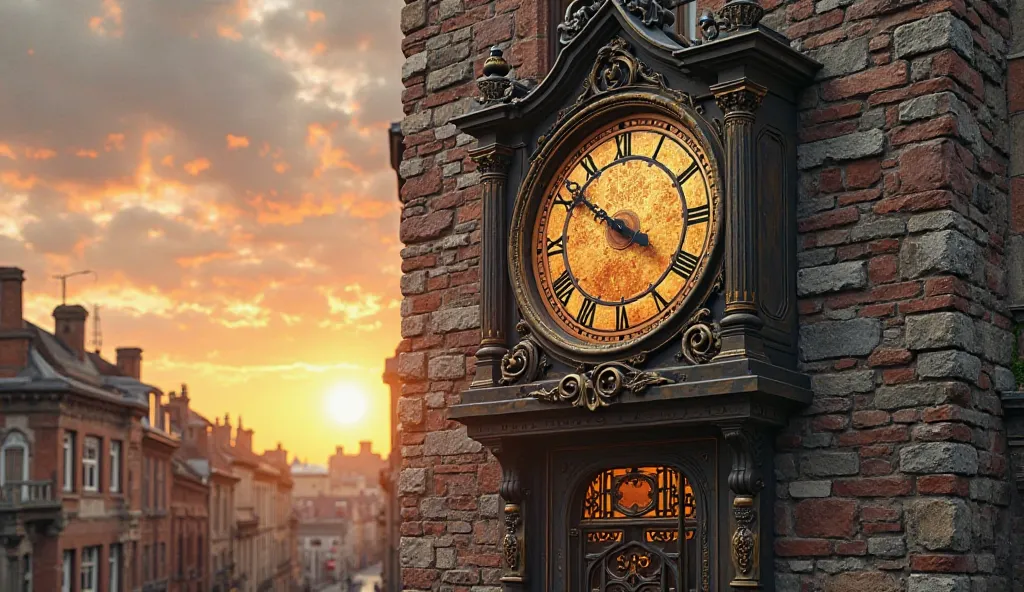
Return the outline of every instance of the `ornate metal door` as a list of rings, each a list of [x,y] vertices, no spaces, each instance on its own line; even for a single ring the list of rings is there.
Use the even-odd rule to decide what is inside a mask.
[[[697,589],[696,505],[692,488],[678,469],[668,466],[614,468],[600,472],[587,487],[580,514],[578,534],[580,549],[576,571],[581,590],[592,592],[677,592]]]
[[[554,562],[550,589],[555,592],[709,592],[717,563],[709,539],[718,527],[718,459],[714,440],[676,440],[650,444],[634,441],[633,445],[603,445],[598,449],[578,448],[554,454],[551,470],[552,527]],[[562,529],[566,562],[562,564],[558,531]]]

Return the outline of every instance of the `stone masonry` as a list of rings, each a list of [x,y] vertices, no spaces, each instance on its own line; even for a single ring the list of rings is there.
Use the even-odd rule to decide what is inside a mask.
[[[777,439],[776,567],[778,592],[987,592],[1024,590],[1024,571],[1011,572],[1024,553],[1024,534],[1011,528],[1011,516],[1021,516],[1020,496],[1011,482],[999,391],[1014,389],[1014,340],[1009,291],[1021,259],[1008,247],[1024,229],[1024,181],[1021,154],[1024,99],[1024,40],[1023,0],[927,0],[919,3],[896,0],[765,0],[765,23],[788,36],[796,46],[824,64],[817,83],[802,95],[798,153],[800,173],[799,307],[802,370],[812,374],[815,400]],[[446,417],[446,409],[470,383],[478,341],[480,177],[467,155],[472,139],[458,133],[449,119],[473,107],[474,81],[492,44],[503,48],[519,79],[540,79],[548,67],[549,9],[545,0],[414,0],[402,9],[405,153],[402,163],[403,318],[398,370],[402,383],[397,409],[403,463],[398,485],[402,515],[400,554],[404,590],[493,592],[499,584],[499,469],[492,457]],[[1008,88],[1007,63],[1018,81]]]

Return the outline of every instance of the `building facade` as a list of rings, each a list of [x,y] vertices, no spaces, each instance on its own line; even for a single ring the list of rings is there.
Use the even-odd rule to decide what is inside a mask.
[[[78,305],[61,305],[54,311],[55,329],[52,334],[22,319],[22,272],[19,268],[1,268],[0,273],[0,457],[0,527],[6,555],[0,563],[0,588],[14,590],[56,590],[77,592],[132,589],[143,584],[131,568],[141,540],[141,501],[140,474],[143,434],[142,421],[148,413],[147,397],[157,390],[139,381],[141,352],[133,348],[119,353],[117,366],[84,349],[86,310]]]
[[[143,420],[142,459],[140,474],[142,510],[140,554],[132,564],[144,590],[167,590],[171,588],[173,537],[171,511],[171,497],[173,482],[172,464],[174,456],[181,444],[181,436],[171,428],[169,410],[164,408],[162,392],[152,392],[150,396],[148,417]]]
[[[208,569],[210,558],[209,540],[210,526],[208,517],[210,488],[206,479],[183,459],[175,456],[172,460],[172,483],[170,520],[173,549],[171,559],[171,590],[186,592],[210,590]]]
[[[592,573],[611,574],[592,587],[605,590],[627,575],[666,574],[667,556],[695,589],[860,590],[1022,590],[1020,426],[1015,324],[1024,296],[1020,250],[1024,196],[1021,128],[1024,19],[1020,2],[703,2],[671,9],[670,3],[597,0],[472,3],[415,1],[403,7],[405,140],[402,163],[403,337],[398,361],[402,588],[435,591],[451,586],[501,586],[507,590],[569,589]],[[706,318],[684,300],[673,360],[665,345],[619,359],[604,383],[593,374],[603,359],[550,327],[593,322],[585,307],[563,319],[552,313],[583,297],[552,285],[550,301],[529,291],[544,279],[516,275],[507,253],[524,200],[535,199],[528,174],[576,151],[571,129],[606,104],[624,117],[650,117],[650,105],[619,109],[626,94],[675,96],[659,105],[681,115],[663,121],[706,150],[708,205],[722,213],[707,269],[727,260],[718,293],[714,275],[680,264],[677,276],[707,279]],[[579,499],[610,499],[626,485],[652,492],[675,490],[677,506],[665,508],[686,532],[673,530],[633,505],[569,509],[542,525],[575,480],[587,466],[595,479],[593,496],[579,489]],[[633,246],[639,232],[627,215],[588,207],[601,231],[595,242]],[[658,423],[677,425],[673,438],[701,437],[706,456],[683,461]],[[597,198],[559,182],[568,213]],[[567,180],[581,187],[595,176],[582,151]],[[745,365],[759,383],[740,393],[731,363]],[[631,158],[640,145],[624,141],[609,148],[609,160]],[[623,516],[645,520],[618,531],[599,521]],[[622,562],[601,573],[584,569],[603,555]],[[629,329],[609,304],[610,327]],[[554,240],[537,257],[565,252]],[[637,390],[622,395],[616,386],[627,379]],[[707,220],[696,205],[688,225]],[[662,313],[661,300],[653,296],[651,315]],[[536,316],[517,316],[540,301]],[[491,424],[480,408],[503,418]]]

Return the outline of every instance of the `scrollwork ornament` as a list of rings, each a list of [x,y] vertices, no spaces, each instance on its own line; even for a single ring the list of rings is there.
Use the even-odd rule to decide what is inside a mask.
[[[619,0],[626,11],[638,17],[645,26],[652,28],[662,28],[672,26],[675,22],[675,17],[673,13],[672,8],[665,5],[672,3],[667,0]]]
[[[514,384],[520,382],[531,382],[543,376],[551,366],[546,357],[532,338],[527,337],[514,346],[512,350],[503,356],[500,367],[501,375],[500,384],[505,385]]]
[[[668,87],[662,75],[634,56],[630,51],[630,45],[623,38],[616,38],[599,50],[594,64],[585,84],[582,92],[575,102],[575,106],[579,106],[592,97],[629,86],[652,86],[660,89],[691,108],[697,109],[692,96],[685,92],[673,90]]]
[[[572,41],[582,31],[606,0],[576,0],[567,6],[563,22],[557,26],[559,33],[559,40],[562,45],[566,45]]]
[[[682,334],[681,354],[677,354],[677,359],[684,359],[694,365],[705,364],[712,360],[721,350],[720,327],[718,323],[711,320],[711,311],[707,308],[701,308],[690,319]]]
[[[653,372],[644,371],[620,362],[608,362],[597,366],[588,372],[580,369],[563,377],[555,387],[533,391],[527,395],[545,402],[558,403],[566,403],[576,407],[586,407],[590,412],[609,405],[626,390],[637,395],[651,386],[673,383],[673,380]]]

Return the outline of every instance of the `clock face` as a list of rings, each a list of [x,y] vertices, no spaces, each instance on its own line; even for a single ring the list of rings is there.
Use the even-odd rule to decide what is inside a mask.
[[[706,268],[717,227],[718,206],[714,170],[696,134],[666,116],[630,116],[606,125],[581,143],[550,175],[534,220],[529,253],[535,284],[548,318],[572,344],[625,344],[645,336],[678,313]]]

